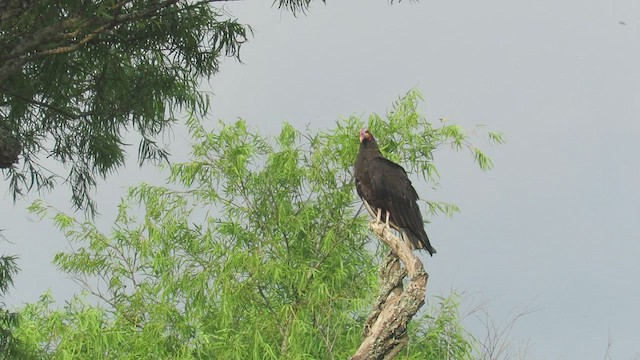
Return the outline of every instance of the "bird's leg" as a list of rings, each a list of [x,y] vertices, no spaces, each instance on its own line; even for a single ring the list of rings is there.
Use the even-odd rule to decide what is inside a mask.
[[[385,224],[387,229],[390,230],[389,219],[390,221],[390,213],[388,210],[386,213],[386,222]]]
[[[377,210],[377,217],[376,224],[380,224],[381,222],[381,214],[382,210],[383,209],[379,208]]]

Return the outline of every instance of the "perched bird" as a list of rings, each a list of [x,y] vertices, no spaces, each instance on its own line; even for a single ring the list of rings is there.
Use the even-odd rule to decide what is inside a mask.
[[[377,221],[380,222],[383,213],[385,217],[385,223],[401,232],[403,238],[408,239],[414,249],[425,249],[432,255],[437,252],[431,245],[425,231],[421,213],[417,202],[418,195],[404,169],[399,165],[383,157],[378,147],[376,140],[368,129],[361,129],[360,134],[360,148],[354,167],[356,187],[358,194],[373,213],[377,213]]]

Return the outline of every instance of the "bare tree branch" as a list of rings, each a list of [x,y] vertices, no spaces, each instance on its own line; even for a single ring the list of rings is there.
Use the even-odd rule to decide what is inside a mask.
[[[365,325],[364,333],[365,339],[351,360],[378,359],[392,359],[403,349],[407,342],[407,329],[410,321],[424,303],[428,275],[425,271],[422,263],[412,251],[407,243],[396,236],[383,224],[379,224],[374,221],[369,225],[381,240],[390,247],[390,252],[381,266],[380,275],[382,283],[377,301]],[[409,280],[407,285],[403,287],[403,279],[408,276]]]

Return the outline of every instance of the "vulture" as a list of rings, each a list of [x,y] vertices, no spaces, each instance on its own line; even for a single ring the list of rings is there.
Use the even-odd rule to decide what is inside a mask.
[[[361,129],[360,134],[360,149],[354,167],[355,179],[357,192],[372,215],[377,214],[377,222],[381,222],[381,215],[385,215],[386,225],[397,229],[405,240],[408,240],[414,249],[426,249],[432,257],[436,251],[431,245],[425,230],[420,210],[417,202],[418,195],[404,169],[399,165],[383,157],[378,147],[376,140],[368,129]]]

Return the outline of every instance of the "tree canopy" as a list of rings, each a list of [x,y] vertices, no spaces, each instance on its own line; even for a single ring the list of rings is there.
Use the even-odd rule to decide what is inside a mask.
[[[79,220],[37,202],[31,211],[52,219],[71,243],[73,250],[55,256],[55,265],[81,283],[89,296],[79,295],[62,309],[55,309],[50,295],[24,308],[14,336],[41,358],[57,358],[71,356],[97,359],[194,358],[347,359],[359,345],[363,323],[377,288],[376,263],[381,255],[368,240],[367,215],[359,210],[352,177],[352,167],[358,147],[357,133],[363,121],[354,117],[337,121],[336,129],[326,132],[301,132],[285,123],[279,135],[268,138],[242,120],[232,123],[221,123],[211,132],[195,119],[188,121],[193,138],[193,160],[169,166],[169,183],[165,186],[141,185],[130,189],[120,206],[111,232],[100,231],[91,220]],[[435,165],[429,161],[434,148],[468,142],[462,128],[450,124],[434,127],[417,113],[419,94],[410,91],[385,118],[373,114],[367,123],[409,168],[423,177],[437,176]],[[412,324],[406,356],[417,359],[467,359],[473,351],[473,341],[459,326],[455,298],[433,305]],[[434,204],[429,212],[456,209],[445,204]],[[422,151],[427,158],[413,156]]]
[[[28,190],[52,188],[57,181],[63,180],[72,189],[72,201],[75,207],[95,211],[95,205],[90,196],[98,178],[104,177],[123,165],[128,146],[125,135],[132,133],[139,136],[138,162],[159,161],[167,157],[167,150],[157,140],[175,119],[176,114],[184,109],[204,113],[208,106],[207,96],[198,91],[199,80],[210,77],[218,71],[221,58],[225,56],[238,57],[240,47],[247,39],[250,28],[239,23],[221,8],[211,4],[217,1],[139,0],[70,1],[55,2],[0,0],[0,166],[9,182],[14,198]],[[62,166],[43,165],[44,158],[53,160]]]

